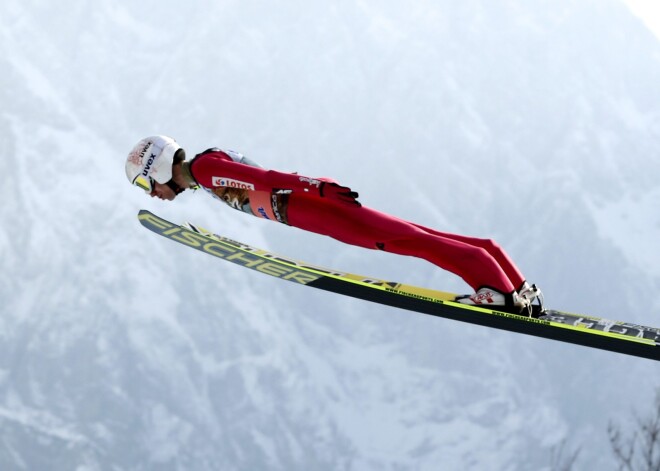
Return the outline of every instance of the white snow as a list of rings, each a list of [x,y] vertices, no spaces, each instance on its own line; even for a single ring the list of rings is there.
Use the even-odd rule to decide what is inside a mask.
[[[553,447],[567,439],[582,446],[581,461],[596,469],[612,470],[605,433],[608,420],[622,420],[653,398],[660,372],[656,363],[400,311],[322,292],[253,273],[159,238],[140,227],[135,214],[143,207],[176,222],[191,221],[235,239],[316,264],[447,290],[466,289],[462,280],[419,260],[343,246],[334,240],[245,217],[198,193],[181,195],[174,204],[149,199],[126,183],[122,163],[127,151],[142,136],[160,132],[175,136],[192,155],[211,146],[234,148],[270,168],[336,178],[361,192],[362,203],[441,230],[495,238],[545,291],[550,305],[657,326],[656,310],[641,308],[639,298],[656,292],[660,275],[659,170],[658,45],[619,2],[582,0],[558,5],[538,1],[378,2],[255,4],[247,2],[148,5],[106,1],[66,5],[8,0],[0,8],[0,153],[4,165],[0,177],[0,314],[0,469],[392,470],[545,469]]]

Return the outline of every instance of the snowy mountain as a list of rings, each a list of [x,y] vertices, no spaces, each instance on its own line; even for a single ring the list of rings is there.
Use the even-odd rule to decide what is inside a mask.
[[[237,149],[267,167],[335,178],[361,192],[362,203],[438,229],[495,238],[544,291],[550,306],[659,326],[660,201],[660,43],[618,0],[485,0],[421,2],[374,1],[302,2],[163,2],[69,1],[64,4],[7,0],[0,7],[0,147],[5,165],[0,178],[0,255],[4,269],[0,274],[0,469],[123,470],[512,470],[549,469],[551,450],[565,439],[591,469],[614,469],[605,431],[609,420],[623,422],[651,401],[660,372],[654,362],[437,319],[318,292],[241,269],[165,241],[140,228],[135,213],[144,207],[175,221],[190,220],[229,237],[321,265],[451,291],[467,290],[460,280],[421,261],[358,249],[230,211],[200,193],[183,195],[173,203],[151,201],[124,180],[124,155],[142,136],[158,133],[173,135],[192,154],[213,146]]]

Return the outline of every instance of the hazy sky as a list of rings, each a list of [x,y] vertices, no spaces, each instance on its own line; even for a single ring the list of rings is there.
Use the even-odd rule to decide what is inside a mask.
[[[648,27],[660,38],[660,0],[625,0],[633,12],[644,20]]]

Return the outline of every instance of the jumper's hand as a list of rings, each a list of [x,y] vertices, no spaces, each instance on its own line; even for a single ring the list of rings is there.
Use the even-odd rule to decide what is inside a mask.
[[[362,205],[357,200],[359,194],[347,187],[341,186],[336,183],[323,181],[321,184],[319,190],[320,197],[325,197],[360,207]]]

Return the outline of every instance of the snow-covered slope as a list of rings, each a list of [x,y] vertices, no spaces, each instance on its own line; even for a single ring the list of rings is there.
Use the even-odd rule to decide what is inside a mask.
[[[5,169],[0,175],[0,300],[0,469],[390,470],[541,469],[549,464],[550,450],[565,438],[582,448],[581,459],[598,469],[612,469],[605,432],[608,419],[623,421],[652,398],[660,370],[651,362],[421,316],[317,292],[258,275],[164,241],[141,229],[134,217],[141,206],[177,221],[190,220],[239,240],[319,264],[449,290],[466,290],[461,281],[421,261],[361,250],[229,211],[201,194],[184,194],[173,204],[148,200],[124,180],[123,156],[138,139],[153,132],[173,135],[192,154],[214,145],[239,150],[268,167],[334,177],[361,192],[363,203],[439,229],[495,237],[545,293],[551,306],[660,325],[657,208],[660,141],[660,43],[616,0],[414,2],[379,1],[301,2],[192,2],[71,2],[50,5],[7,0],[0,7],[0,148]]]

